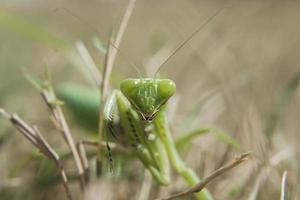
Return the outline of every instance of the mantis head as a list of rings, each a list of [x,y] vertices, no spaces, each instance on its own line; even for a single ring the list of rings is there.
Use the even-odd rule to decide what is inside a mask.
[[[147,121],[151,121],[155,115],[160,109],[176,91],[176,87],[175,83],[171,80],[167,79],[153,79],[149,78],[147,79],[127,79],[122,82],[120,86],[121,91],[129,101],[137,112],[140,114],[142,119]]]

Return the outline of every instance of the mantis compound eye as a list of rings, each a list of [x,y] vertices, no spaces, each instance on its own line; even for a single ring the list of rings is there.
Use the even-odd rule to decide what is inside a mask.
[[[154,116],[159,110],[161,106],[165,104],[170,97],[175,93],[176,89],[176,85],[172,80],[166,79],[126,79],[121,83],[120,87],[121,91],[126,97],[132,105],[137,112],[141,115],[142,119],[147,121],[152,120]]]
[[[159,84],[158,91],[158,95],[159,95],[161,99],[165,99],[167,100],[172,96],[173,96],[176,90],[176,86],[174,82],[172,80],[164,79],[160,79],[162,80],[158,80],[158,86]]]
[[[120,89],[123,94],[128,98],[136,99],[135,98],[135,96],[140,83],[139,79],[127,79],[123,81],[122,81],[120,85]]]

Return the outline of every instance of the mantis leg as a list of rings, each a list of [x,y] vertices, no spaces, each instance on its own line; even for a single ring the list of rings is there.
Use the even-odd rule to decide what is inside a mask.
[[[136,154],[143,164],[150,172],[155,179],[161,184],[166,186],[170,181],[170,169],[167,154],[164,149],[162,143],[159,138],[152,138],[150,139],[146,137],[145,128],[140,118],[136,112],[132,108],[130,104],[127,99],[123,96],[121,92],[115,91],[114,93],[117,106],[119,113],[121,127],[122,127],[125,134],[125,137],[129,139],[131,145],[134,149]]]
[[[105,104],[103,117],[104,117],[105,134],[106,140],[106,146],[108,157],[110,167],[110,171],[113,172],[113,168],[114,168],[112,156],[111,148],[108,142],[109,138],[108,139],[109,135],[112,135],[115,139],[116,137],[113,127],[114,122],[114,118],[115,102],[115,94],[113,93],[108,99]]]
[[[185,180],[190,186],[193,186],[200,182],[200,180],[196,174],[192,169],[188,168],[180,157],[177,151],[174,141],[171,136],[170,130],[168,128],[167,120],[165,119],[164,110],[163,108],[157,115],[154,120],[155,128],[158,135],[164,144],[166,150],[169,158],[170,159],[172,164],[175,169]],[[195,194],[199,200],[214,200],[208,191],[208,190],[205,189],[200,192]]]

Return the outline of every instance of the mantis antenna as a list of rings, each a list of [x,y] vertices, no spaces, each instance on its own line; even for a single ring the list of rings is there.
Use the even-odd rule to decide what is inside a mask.
[[[92,25],[87,21],[78,16],[77,14],[66,8],[58,8],[53,12],[59,12],[57,11],[61,10],[68,14],[72,17],[73,17],[81,23],[87,26],[92,30],[98,33],[99,35],[99,30]],[[129,61],[132,59],[125,59],[128,64],[136,71],[140,78],[143,78],[143,75],[135,63],[136,62]],[[109,45],[110,45],[117,50],[118,53],[124,58],[126,58],[121,50],[112,42],[110,42]]]
[[[129,62],[131,67],[135,68],[134,69],[138,74],[140,78],[143,78],[143,75],[135,63],[127,60],[127,62]],[[109,44],[113,46],[112,47],[116,49],[119,54],[122,54],[120,49],[116,47],[114,43],[111,43]]]
[[[179,50],[183,47],[198,33],[217,16],[227,7],[224,6],[219,9],[211,16],[207,19],[205,21],[202,25],[193,32],[177,47],[162,63],[156,71],[154,75],[154,78],[155,80],[158,74],[158,73],[164,64],[166,64]]]

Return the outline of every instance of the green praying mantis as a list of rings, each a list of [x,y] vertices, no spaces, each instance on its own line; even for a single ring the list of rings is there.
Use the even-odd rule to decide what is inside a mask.
[[[180,156],[170,130],[168,120],[166,116],[166,110],[168,106],[168,100],[173,96],[176,91],[176,85],[172,80],[156,78],[156,73],[154,78],[148,78],[126,79],[121,82],[119,90],[113,90],[107,99],[105,103],[103,111],[104,128],[107,138],[112,137],[120,144],[130,146],[135,156],[141,161],[144,166],[151,174],[158,184],[163,185],[168,185],[171,181],[171,169],[174,169],[185,181],[189,186],[193,186],[200,182],[200,179],[194,171],[186,165]],[[99,95],[90,95],[89,101],[90,107],[85,104],[83,98],[80,104],[87,108],[88,112],[84,109],[80,109],[89,115],[93,118],[97,117],[97,104],[99,107]],[[223,8],[210,18],[174,51],[165,61],[161,66],[167,62],[170,58],[210,21],[223,9]],[[194,195],[200,200],[214,200],[206,188]],[[68,104],[70,101],[72,103],[76,97],[73,93],[65,90],[59,96]],[[107,151],[111,151],[107,142]],[[108,153],[109,156],[112,154]],[[112,162],[111,156],[110,161]]]
[[[174,82],[168,79],[148,78],[140,78],[138,79],[129,79],[123,80],[120,84],[120,90],[113,90],[108,97],[104,107],[104,121],[106,136],[106,140],[113,139],[113,141],[131,149],[132,153],[141,161],[144,166],[151,174],[158,184],[163,185],[168,185],[171,181],[171,169],[173,168],[185,181],[190,187],[200,182],[199,178],[193,170],[187,166],[180,156],[176,146],[175,141],[172,137],[166,113],[168,106],[168,100],[176,93],[176,86]],[[92,95],[83,90],[77,90],[77,94],[74,94],[76,87],[70,85],[65,87],[57,93],[61,99],[65,101],[67,105],[74,104],[74,100],[77,104],[70,107],[75,108],[82,107],[91,112],[92,110],[97,111],[99,104],[99,99],[97,94]],[[212,200],[213,198],[208,191],[205,189],[195,195],[200,200]],[[112,161],[109,143],[106,144],[110,162]],[[79,99],[85,95],[87,102],[83,103]],[[89,117],[97,117],[95,112]]]
[[[177,150],[169,128],[165,112],[168,100],[176,92],[176,86],[174,82],[168,79],[141,78],[139,79],[127,79],[121,82],[120,86],[120,90],[113,91],[108,100],[105,106],[104,113],[106,131],[114,135],[113,125],[114,123],[114,113],[116,109],[119,116],[119,121],[123,131],[123,135],[130,143],[136,155],[158,183],[162,185],[168,185],[170,182],[170,162],[173,167],[184,179],[191,187],[201,181],[194,171],[186,166],[185,162],[181,159]],[[199,200],[211,200],[212,198],[207,189],[196,194]]]
[[[168,100],[173,96],[176,91],[176,86],[173,80],[156,78],[156,76],[152,78],[127,79],[121,82],[119,90],[113,90],[107,99],[105,105],[99,105],[99,94],[94,93],[92,94],[81,88],[76,87],[62,88],[58,91],[58,96],[78,114],[85,117],[89,123],[97,125],[99,116],[99,106],[104,106],[103,118],[107,137],[113,137],[117,143],[129,145],[134,154],[151,174],[158,184],[163,185],[168,185],[171,181],[171,172],[173,168],[185,181],[188,185],[193,186],[201,181],[193,170],[187,166],[180,156],[174,140],[172,137],[166,112],[168,108]],[[223,8],[219,10],[194,32],[166,59],[162,65],[164,64],[197,33],[215,17]],[[208,190],[204,189],[196,195],[197,199],[202,200],[211,200],[213,199]],[[108,152],[110,148],[108,144]]]

